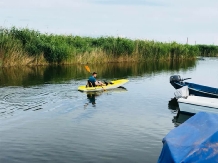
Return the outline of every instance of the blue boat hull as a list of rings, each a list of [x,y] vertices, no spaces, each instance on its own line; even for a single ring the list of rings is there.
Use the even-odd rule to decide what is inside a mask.
[[[157,163],[218,163],[218,156],[217,152],[218,148],[217,144],[218,142],[218,114],[215,114],[203,112],[199,112],[187,120],[182,124],[170,131],[163,139],[163,147]]]
[[[214,98],[218,98],[218,88],[216,88],[200,85],[192,83],[179,81],[172,81],[174,82],[170,82],[172,86],[176,89],[182,88],[184,86],[188,86],[189,90],[189,94],[195,95],[196,96],[200,96]]]

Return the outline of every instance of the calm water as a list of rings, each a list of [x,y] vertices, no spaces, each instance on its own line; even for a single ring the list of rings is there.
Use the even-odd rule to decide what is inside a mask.
[[[169,131],[189,117],[176,117],[176,106],[168,102],[174,97],[174,88],[170,85],[169,80],[170,75],[179,74],[183,77],[192,77],[191,82],[218,87],[218,59],[206,58],[206,61],[201,61],[181,63],[159,63],[127,64],[94,65],[90,65],[91,71],[97,71],[99,75],[98,77],[109,81],[113,79],[124,78],[129,79],[129,82],[123,86],[127,89],[119,89],[91,94],[83,93],[77,91],[77,86],[85,84],[89,75],[82,65],[47,67],[28,67],[4,68],[0,69],[0,163],[40,163],[44,162],[53,163],[64,163],[75,162],[79,163],[92,162],[98,163],[107,162],[146,162],[151,163],[156,162],[161,151],[162,147],[162,139]]]

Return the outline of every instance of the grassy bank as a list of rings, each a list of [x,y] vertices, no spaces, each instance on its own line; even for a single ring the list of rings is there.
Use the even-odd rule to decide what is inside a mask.
[[[218,50],[217,46],[213,46],[195,45],[197,46],[179,44],[175,42],[170,43],[166,43],[143,40],[131,40],[126,38],[102,37],[96,38],[67,35],[44,34],[37,31],[26,29],[18,29],[14,27],[9,29],[0,28],[0,66],[27,65],[35,65],[58,64],[87,63],[95,63],[118,62],[127,62],[151,60],[166,60],[189,59],[194,58],[199,55],[210,56],[218,55]]]

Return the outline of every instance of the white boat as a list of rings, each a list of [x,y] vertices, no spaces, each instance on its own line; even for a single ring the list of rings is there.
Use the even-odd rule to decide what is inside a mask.
[[[203,112],[207,112],[218,113],[218,99],[216,98],[211,98],[199,96],[189,95],[188,88],[189,87],[184,87],[176,91],[175,95],[178,100],[179,108],[181,112],[193,113],[197,113],[203,111]]]
[[[181,112],[196,113],[197,113],[201,111],[206,112],[218,113],[218,99],[214,98],[203,97],[199,96],[189,96],[186,98],[180,98],[178,99],[179,107]]]

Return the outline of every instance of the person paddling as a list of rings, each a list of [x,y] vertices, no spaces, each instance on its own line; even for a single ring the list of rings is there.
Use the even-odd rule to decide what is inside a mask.
[[[92,87],[99,86],[105,86],[105,84],[100,81],[98,81],[96,80],[97,74],[98,73],[94,72],[93,71],[92,76],[89,77],[88,82],[89,86],[94,86]]]

